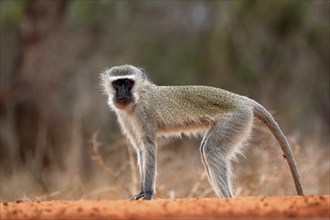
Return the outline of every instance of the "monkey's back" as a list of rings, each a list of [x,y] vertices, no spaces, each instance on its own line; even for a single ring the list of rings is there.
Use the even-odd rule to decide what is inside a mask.
[[[168,127],[179,128],[188,124],[196,124],[197,127],[200,124],[208,124],[213,122],[215,118],[224,115],[241,106],[246,98],[228,91],[213,87],[203,86],[158,86],[152,85],[148,92],[144,95],[149,101],[149,103],[153,103],[152,109],[156,110],[149,113],[159,127]]]

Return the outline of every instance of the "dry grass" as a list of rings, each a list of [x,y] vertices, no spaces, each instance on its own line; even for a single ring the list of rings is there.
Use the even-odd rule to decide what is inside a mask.
[[[51,169],[46,170],[40,175],[36,175],[30,167],[21,168],[10,176],[1,176],[1,201],[11,201],[18,198],[29,200],[74,199],[84,198],[127,199],[138,190],[138,177],[134,154],[124,138],[109,146],[100,143],[96,132],[91,138],[90,146],[92,149],[90,158],[93,162],[88,175],[82,175],[84,167],[76,167],[78,163],[74,161],[76,150],[70,151],[66,154],[67,166],[65,170]],[[244,156],[240,156],[234,164],[234,171],[235,177],[234,181],[235,195],[240,196],[283,195],[296,195],[293,182],[286,162],[276,141],[265,127],[257,125],[252,139],[245,150]],[[158,157],[157,198],[211,197],[215,195],[208,181],[198,150],[199,140],[189,140],[183,139],[160,143]],[[330,169],[329,152],[329,146],[323,146],[315,140],[298,140],[289,134],[288,138],[296,158],[305,194],[329,194],[329,173]]]

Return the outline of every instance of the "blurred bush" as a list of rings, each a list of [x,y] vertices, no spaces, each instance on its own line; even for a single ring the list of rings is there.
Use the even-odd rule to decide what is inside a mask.
[[[84,195],[98,187],[111,192],[108,198],[126,198],[134,188],[134,175],[127,171],[113,176],[106,175],[97,163],[91,159],[93,153],[91,141],[94,134],[99,133],[98,139],[103,143],[98,150],[107,165],[117,171],[132,157],[122,140],[115,116],[109,110],[98,84],[100,72],[108,67],[127,63],[143,67],[155,83],[165,85],[202,84],[220,87],[254,98],[270,109],[277,110],[279,123],[285,132],[295,136],[304,148],[312,148],[329,156],[329,1],[105,1],[101,0],[89,1],[44,1],[40,0],[30,1],[0,1],[1,23],[0,59],[1,83],[0,98],[1,120],[0,153],[1,199],[6,200],[21,196],[25,193],[30,195],[51,194],[59,189],[63,198],[76,198],[72,193],[63,193],[64,189],[79,188],[79,195]],[[176,142],[181,148],[169,150],[167,144],[162,153],[165,161],[172,161],[170,167],[178,177],[186,174],[177,174],[184,164],[174,163],[180,155],[185,160],[193,155],[199,159],[198,151],[185,146],[192,142]],[[312,193],[329,193],[329,184],[324,186]],[[127,165],[127,169],[134,171],[133,165]],[[187,167],[197,166],[188,162]],[[329,181],[329,174],[322,178]],[[329,172],[325,165],[325,170],[317,172]],[[183,192],[180,196],[186,196],[188,192]],[[189,183],[193,184],[190,178],[186,176]],[[170,151],[177,151],[173,156]]]

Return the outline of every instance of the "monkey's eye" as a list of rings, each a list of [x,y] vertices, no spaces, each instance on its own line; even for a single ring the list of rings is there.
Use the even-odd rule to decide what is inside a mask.
[[[115,80],[117,81],[113,81],[112,84],[113,87],[116,88],[119,86],[120,86],[121,82],[120,84],[119,80]]]
[[[132,88],[134,84],[134,81],[129,79],[126,79],[125,82],[124,82],[127,87]]]
[[[134,83],[134,81],[130,79],[120,79],[116,80],[112,82],[112,86],[116,89],[122,86],[123,86],[130,89],[133,87]]]

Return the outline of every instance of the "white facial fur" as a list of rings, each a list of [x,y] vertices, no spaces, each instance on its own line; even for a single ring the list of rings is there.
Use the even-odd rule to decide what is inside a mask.
[[[116,112],[121,110],[116,107],[113,102],[113,98],[115,94],[116,90],[112,87],[112,82],[119,79],[130,79],[134,81],[134,85],[131,91],[134,99],[135,104],[139,99],[140,98],[138,94],[140,94],[141,86],[143,85],[144,77],[141,75],[143,74],[141,70],[133,66],[129,65],[130,69],[133,70],[132,75],[114,76],[111,75],[114,68],[116,68],[117,67],[113,67],[104,71],[101,75],[101,84],[103,91],[104,94],[108,95],[108,104],[111,108],[113,110]]]

